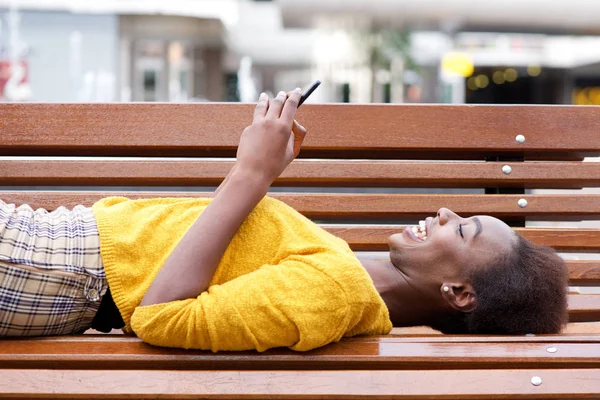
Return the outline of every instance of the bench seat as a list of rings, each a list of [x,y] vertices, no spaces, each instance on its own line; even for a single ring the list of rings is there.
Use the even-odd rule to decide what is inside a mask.
[[[304,105],[297,118],[310,130],[300,156],[275,183],[271,193],[344,240],[356,251],[385,260],[388,236],[446,206],[463,215],[488,214],[501,218],[528,240],[555,248],[567,261],[571,289],[569,295],[569,325],[559,335],[517,336],[444,335],[427,327],[396,328],[387,336],[349,338],[303,354],[278,348],[263,353],[233,352],[217,353],[158,348],[119,333],[37,338],[5,338],[0,340],[0,398],[41,399],[230,399],[600,399],[600,163],[583,159],[600,156],[600,107],[540,106],[350,105]],[[139,197],[206,196],[222,181],[231,167],[241,130],[251,121],[252,104],[0,104],[0,200],[50,209],[60,206],[88,205],[108,195]]]

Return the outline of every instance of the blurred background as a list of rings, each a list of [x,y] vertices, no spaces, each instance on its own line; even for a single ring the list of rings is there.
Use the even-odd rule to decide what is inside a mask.
[[[269,0],[95,0],[0,0],[0,101],[65,102],[153,102],[254,101],[262,90],[272,93],[306,86],[317,78],[324,82],[311,98],[309,102],[391,103],[600,104],[600,1],[596,0]]]

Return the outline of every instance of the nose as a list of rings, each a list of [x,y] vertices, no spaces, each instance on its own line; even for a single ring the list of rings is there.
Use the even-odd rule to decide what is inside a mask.
[[[443,225],[448,222],[454,219],[460,218],[459,216],[452,211],[446,208],[443,207],[438,210],[437,214],[440,225]]]

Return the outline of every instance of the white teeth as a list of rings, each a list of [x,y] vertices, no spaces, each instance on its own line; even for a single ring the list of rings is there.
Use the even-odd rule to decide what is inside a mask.
[[[427,236],[426,221],[422,220],[420,221],[419,222],[419,226],[422,233],[422,238],[424,241],[427,240]]]
[[[422,220],[424,221],[419,221],[419,225],[414,226],[410,227],[411,230],[414,234],[420,241],[424,241],[427,240],[427,236],[426,221]]]
[[[412,226],[411,229],[414,234],[422,241],[424,241],[427,239],[425,222],[424,221],[420,221],[418,226]]]

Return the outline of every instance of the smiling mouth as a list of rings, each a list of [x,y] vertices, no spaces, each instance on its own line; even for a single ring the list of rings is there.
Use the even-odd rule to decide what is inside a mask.
[[[423,242],[427,240],[427,226],[426,221],[421,220],[423,221],[419,221],[419,225],[418,226],[406,227],[405,230],[406,234],[411,238],[416,241]]]

